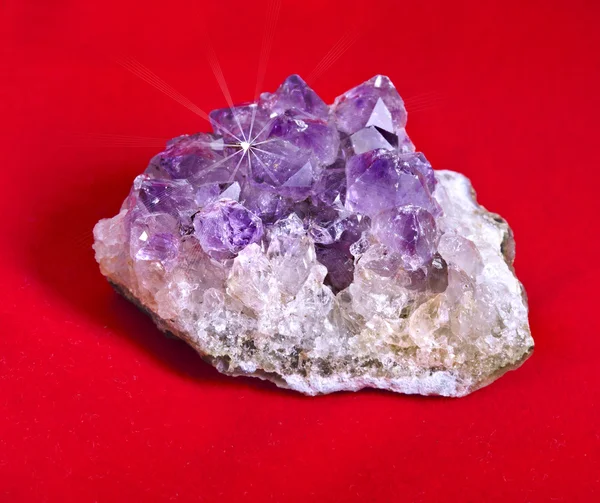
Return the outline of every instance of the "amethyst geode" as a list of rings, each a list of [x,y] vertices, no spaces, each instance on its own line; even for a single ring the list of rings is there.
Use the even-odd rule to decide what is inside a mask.
[[[96,256],[102,272],[119,291],[150,313],[160,328],[183,339],[225,374],[257,376],[308,394],[376,387],[402,392],[461,396],[482,386],[523,362],[533,349],[524,292],[512,269],[514,242],[506,222],[477,204],[468,180],[455,172],[435,171],[422,153],[417,153],[405,130],[407,115],[401,96],[387,77],[379,75],[338,97],[329,107],[298,76],[289,76],[275,93],[264,93],[257,102],[211,112],[212,132],[173,138],[135,182],[117,217],[100,221],[94,231]]]

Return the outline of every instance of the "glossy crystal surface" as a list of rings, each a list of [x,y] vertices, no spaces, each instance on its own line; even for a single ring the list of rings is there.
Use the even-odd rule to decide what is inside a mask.
[[[458,175],[435,171],[422,153],[416,151],[405,130],[407,115],[402,99],[389,78],[379,75],[341,95],[329,106],[298,76],[292,75],[273,93],[263,93],[257,102],[216,110],[210,114],[213,133],[198,133],[173,139],[136,180],[118,216],[97,224],[95,250],[103,273],[127,295],[153,313],[159,325],[187,340],[223,372],[272,376],[275,382],[310,394],[372,386],[411,392],[462,395],[482,385],[500,370],[518,365],[530,352],[532,342],[527,323],[527,308],[505,249],[512,236],[505,222],[491,218],[474,200],[467,181]]]

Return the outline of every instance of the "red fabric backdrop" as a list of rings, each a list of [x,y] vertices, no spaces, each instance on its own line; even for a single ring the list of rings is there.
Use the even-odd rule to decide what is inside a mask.
[[[276,25],[270,1],[141,1],[5,0],[0,3],[0,127],[2,139],[0,225],[0,502],[222,501],[411,502],[562,502],[597,501],[599,493],[598,263],[598,148],[600,4],[593,1],[509,0],[503,1],[283,1]],[[458,170],[471,177],[482,204],[508,218],[517,238],[517,271],[529,294],[536,352],[521,369],[464,399],[409,397],[374,391],[308,398],[253,379],[222,377],[182,343],[163,337],[147,318],[113,292],[99,273],[91,250],[91,229],[98,219],[115,214],[132,181],[165,138],[209,128],[203,119],[117,64],[119,58],[134,57],[205,112],[226,103],[206,57],[213,47],[235,102],[253,98],[264,33],[272,43],[262,89],[273,90],[290,72],[313,77],[314,88],[327,100],[379,72],[390,76],[407,102],[410,136],[436,167]]]

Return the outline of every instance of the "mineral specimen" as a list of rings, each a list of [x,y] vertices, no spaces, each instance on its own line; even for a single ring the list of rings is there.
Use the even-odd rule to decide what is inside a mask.
[[[183,339],[225,374],[255,376],[310,395],[371,387],[409,393],[463,396],[522,364],[532,351],[525,294],[513,271],[514,241],[506,221],[477,204],[469,180],[456,172],[434,171],[424,155],[416,152],[405,130],[407,114],[400,96],[389,78],[379,75],[340,96],[328,107],[299,76],[291,76],[273,93],[264,93],[257,102],[211,112],[213,132],[181,136],[169,142],[136,180],[118,215],[96,224],[94,249],[102,272],[116,289],[150,314],[161,329]]]

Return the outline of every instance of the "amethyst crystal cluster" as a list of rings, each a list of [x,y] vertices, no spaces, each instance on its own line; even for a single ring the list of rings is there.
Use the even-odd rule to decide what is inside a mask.
[[[512,236],[506,222],[477,205],[467,179],[453,172],[435,172],[423,154],[416,151],[405,130],[407,116],[403,101],[388,77],[378,75],[342,95],[329,107],[299,76],[291,76],[273,93],[264,93],[257,102],[211,112],[212,132],[175,137],[136,180],[117,217],[99,222],[95,229],[95,251],[102,271],[118,290],[149,312],[162,329],[183,338],[223,372],[258,376],[309,394],[372,386],[410,393],[462,395],[484,385],[525,360],[533,346],[527,322],[527,308],[521,286],[512,271]]]

